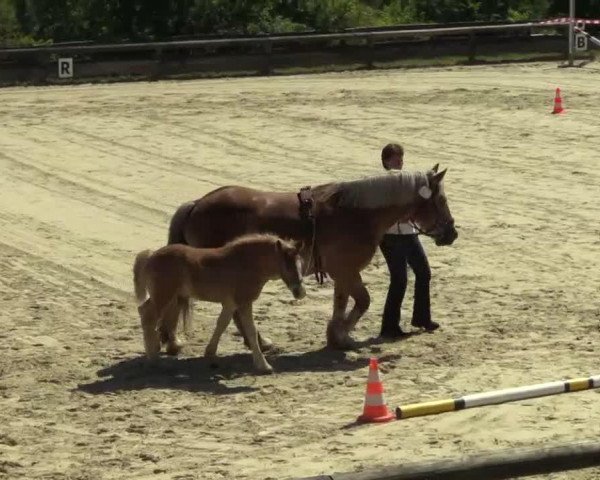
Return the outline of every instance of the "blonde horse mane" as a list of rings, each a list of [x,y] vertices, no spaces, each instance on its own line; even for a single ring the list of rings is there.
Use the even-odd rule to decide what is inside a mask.
[[[378,208],[392,206],[401,206],[409,204],[415,197],[420,187],[429,184],[425,173],[402,171],[397,173],[379,175],[357,180],[338,183],[331,194],[336,199],[335,204],[339,206],[363,208]]]
[[[289,240],[281,238],[274,234],[270,233],[249,233],[237,237],[223,246],[228,247],[233,247],[250,244],[257,243],[275,243],[278,239],[285,246],[291,247],[294,246],[293,242]]]

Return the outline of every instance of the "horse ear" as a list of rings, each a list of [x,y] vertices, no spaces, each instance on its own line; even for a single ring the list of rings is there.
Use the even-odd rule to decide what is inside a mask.
[[[280,239],[277,239],[276,245],[277,249],[278,252],[282,252],[283,249],[282,244]]]
[[[436,173],[438,172],[439,164],[440,163],[436,163],[432,169],[432,171]]]
[[[439,185],[443,179],[447,171],[447,168],[442,171],[438,173],[437,173],[431,178],[430,183],[432,186],[435,185]]]

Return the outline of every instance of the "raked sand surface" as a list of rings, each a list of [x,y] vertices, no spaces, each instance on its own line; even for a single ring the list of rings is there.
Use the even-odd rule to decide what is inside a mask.
[[[352,426],[362,410],[369,357],[379,358],[388,406],[598,374],[600,333],[600,68],[595,63],[580,69],[560,69],[555,62],[504,66],[456,67],[276,77],[1,89],[0,103],[0,479],[279,479],[366,469],[412,461],[593,439],[600,434],[600,396],[593,390],[373,425]],[[362,273],[373,300],[354,334],[362,347],[349,353],[325,350],[325,327],[332,310],[332,284],[319,285],[307,276],[308,297],[296,302],[280,282],[269,283],[255,307],[258,326],[279,348],[269,358],[277,373],[271,376],[253,375],[250,354],[231,325],[221,341],[219,368],[213,370],[201,356],[220,308],[212,304],[196,304],[194,331],[179,359],[163,358],[156,369],[146,368],[131,276],[132,259],[137,251],[165,244],[169,218],[178,205],[228,183],[296,192],[301,186],[362,177],[381,170],[378,152],[390,140],[405,145],[407,169],[448,168],[444,186],[461,235],[452,247],[437,247],[427,237],[422,240],[432,268],[432,310],[442,329],[386,344],[376,338],[389,275],[380,252]],[[599,478],[600,471],[585,470],[546,477],[578,480]],[[403,327],[411,331],[412,275],[403,310]],[[566,113],[550,115],[555,88],[561,87]]]

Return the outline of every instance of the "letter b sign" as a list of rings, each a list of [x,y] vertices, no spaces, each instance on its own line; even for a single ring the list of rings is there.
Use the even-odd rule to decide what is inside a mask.
[[[576,34],[575,37],[575,49],[578,51],[583,51],[587,50],[587,38],[585,35],[581,34]]]

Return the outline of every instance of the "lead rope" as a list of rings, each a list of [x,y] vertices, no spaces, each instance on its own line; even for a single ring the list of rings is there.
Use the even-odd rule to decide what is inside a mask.
[[[321,270],[321,265],[320,258],[317,251],[316,234],[316,218],[312,215],[312,229],[313,231],[312,238],[309,261],[306,268],[305,275],[310,265],[313,260],[314,255],[314,270],[315,278],[321,286],[324,282],[324,278],[325,274]]]
[[[316,227],[314,219],[311,222],[313,226],[312,231],[313,229],[312,241],[310,247],[310,255],[308,261],[305,266],[305,269],[303,275],[304,276],[306,275],[310,267],[312,260],[313,262],[313,257],[314,247],[316,239]],[[315,266],[315,274],[316,272],[316,264]]]
[[[314,260],[314,271],[316,280],[319,284],[323,284],[324,274],[321,270],[321,266],[320,257],[318,253],[318,248],[316,240],[316,218],[313,211],[314,203],[311,194],[309,199],[305,199],[302,192],[310,191],[310,186],[301,188],[298,194],[299,202],[300,202],[301,216],[304,209],[305,218],[310,220],[312,228],[312,241],[310,247],[310,253],[309,260],[306,265],[304,271],[303,276],[307,274],[308,270],[313,262]]]

